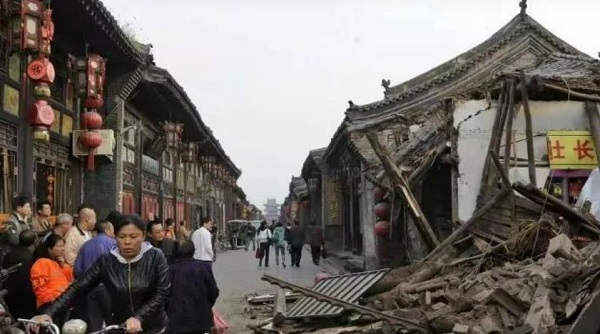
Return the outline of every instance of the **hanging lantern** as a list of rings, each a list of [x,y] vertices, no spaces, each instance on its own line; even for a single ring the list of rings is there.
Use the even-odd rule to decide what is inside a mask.
[[[381,202],[377,204],[376,204],[374,208],[374,212],[376,217],[381,220],[389,220],[390,218],[391,211],[391,207],[389,203],[387,202]]]
[[[373,191],[373,195],[375,204],[379,203],[379,202],[383,201],[386,191],[385,189],[379,186],[376,186]]]
[[[41,38],[39,48],[40,53],[50,56],[51,52],[51,43],[53,39],[55,31],[55,26],[52,19],[52,9],[46,8],[43,13],[43,17],[41,31],[40,30]]]
[[[86,131],[82,133],[78,139],[80,144],[88,149],[87,166],[87,170],[93,171],[95,164],[95,150],[101,145],[103,140],[101,134],[94,130],[89,130],[91,131]]]
[[[84,106],[88,109],[98,109],[102,107],[104,103],[103,97],[104,91],[104,85],[106,73],[106,61],[100,56],[96,54],[90,54],[87,59],[87,86]]]
[[[194,162],[197,154],[197,150],[196,143],[194,142],[188,142],[183,145],[183,151],[182,160],[189,163]]]
[[[377,236],[382,237],[384,238],[389,236],[390,229],[390,225],[389,221],[383,220],[381,220],[376,223],[374,227],[374,231]]]
[[[82,118],[81,121],[81,127],[87,129],[99,129],[102,127],[103,121],[102,117],[98,112],[94,111],[89,111],[84,113]]]
[[[35,140],[46,141],[50,141],[50,136],[49,129],[53,123],[55,119],[54,111],[47,101],[43,100],[36,100],[30,108],[28,115],[28,122],[33,128],[33,137]]]
[[[35,52],[39,51],[42,34],[42,25],[44,17],[44,6],[42,1],[36,0],[22,0],[17,2],[13,2],[13,6],[11,9],[10,19],[11,29],[11,43],[13,47],[21,51],[31,52]]]
[[[166,134],[167,140],[167,145],[169,149],[175,150],[179,150],[181,143],[181,136],[183,132],[183,124],[179,123],[169,122],[165,122],[163,125],[163,130]]]

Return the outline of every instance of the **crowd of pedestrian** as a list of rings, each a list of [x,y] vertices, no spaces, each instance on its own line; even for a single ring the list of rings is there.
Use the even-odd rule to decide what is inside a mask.
[[[212,219],[208,217],[202,218],[201,227],[192,233],[182,221],[176,229],[172,218],[163,222],[150,213],[148,222],[135,214],[123,215],[114,210],[104,219],[98,221],[93,206],[81,204],[75,215],[60,212],[52,222],[52,204],[47,202],[38,203],[36,214],[32,217],[30,200],[23,195],[13,198],[12,212],[4,222],[0,222],[0,261],[4,269],[21,263],[18,271],[8,276],[2,287],[8,291],[5,297],[6,305],[13,318],[31,318],[38,322],[52,322],[60,326],[70,319],[84,319],[90,332],[97,331],[108,325],[124,324],[128,333],[210,333],[217,315],[212,309],[220,293],[211,268],[216,255],[213,250]]]
[[[286,269],[286,249],[290,256],[290,263],[291,267],[300,268],[300,264],[302,255],[302,250],[305,244],[310,245],[313,265],[319,265],[321,257],[326,257],[323,230],[313,220],[308,227],[301,226],[299,222],[295,220],[293,226],[289,223],[284,227],[283,223],[273,221],[269,223],[263,220],[257,228],[250,222],[241,227],[239,234],[244,240],[244,247],[247,252],[251,244],[256,257],[259,262],[259,267],[269,267],[269,261],[271,245],[275,253],[275,263],[277,267],[280,264]]]

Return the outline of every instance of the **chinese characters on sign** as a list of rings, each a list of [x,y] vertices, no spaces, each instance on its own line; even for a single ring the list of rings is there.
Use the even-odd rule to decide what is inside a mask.
[[[556,169],[593,169],[598,166],[597,159],[597,151],[594,145],[592,137],[589,131],[548,131],[547,135],[548,151],[548,155],[550,167]]]

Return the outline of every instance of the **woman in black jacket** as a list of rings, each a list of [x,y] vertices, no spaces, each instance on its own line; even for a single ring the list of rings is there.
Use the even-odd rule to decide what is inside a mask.
[[[159,249],[154,248],[148,243],[144,241],[145,228],[143,220],[137,215],[125,215],[116,223],[115,232],[117,243],[117,248],[99,258],[94,265],[76,280],[58,299],[43,310],[44,314],[34,317],[32,321],[43,322],[50,322],[54,315],[70,307],[77,297],[85,295],[100,284],[104,284],[111,298],[111,310],[114,316],[114,324],[125,324],[128,333],[136,333],[140,332],[152,334],[162,331],[167,324],[167,317],[165,311],[165,306],[169,293],[170,283],[166,258]]]

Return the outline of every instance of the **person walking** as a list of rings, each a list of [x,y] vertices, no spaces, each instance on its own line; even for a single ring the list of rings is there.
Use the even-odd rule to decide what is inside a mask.
[[[213,228],[213,222],[212,218],[208,217],[202,217],[201,222],[202,226],[193,233],[191,239],[194,245],[195,249],[194,255],[194,259],[202,261],[206,265],[212,270],[212,266],[214,259],[214,252],[213,247],[212,236],[211,232]]]
[[[247,252],[249,248],[249,244],[252,243],[252,250],[255,251],[256,249],[256,232],[257,234],[256,228],[251,224],[253,223],[248,222],[244,230],[245,235],[244,236],[244,241],[245,249]]]
[[[300,226],[298,220],[294,221],[294,226],[290,230],[289,235],[291,254],[292,267],[295,266],[298,268],[300,267],[300,262],[302,253],[302,249],[305,242],[306,236],[305,230]]]
[[[321,227],[317,225],[315,221],[311,221],[310,237],[310,241],[312,260],[315,265],[319,265],[321,254],[324,244],[324,240],[323,231]]]
[[[167,306],[167,312],[169,323],[166,333],[171,334],[209,333],[213,323],[213,314],[212,309],[219,295],[219,290],[211,270],[199,260],[193,259],[195,248],[193,242],[188,240],[177,241],[175,262],[170,267],[171,290]]]
[[[109,253],[116,246],[116,242],[114,234],[114,226],[110,221],[106,220],[97,223],[95,227],[96,236],[87,242],[83,244],[76,259],[74,267],[74,273],[76,278],[81,276],[102,256]],[[110,301],[110,297],[109,293],[104,285],[100,284],[85,296],[85,303],[80,305],[83,309],[82,315],[84,315],[90,333],[103,329],[103,323],[111,323]],[[116,222],[116,219],[110,218]]]
[[[258,230],[256,239],[259,246],[260,251],[259,256],[259,267],[262,267],[263,259],[266,261],[264,261],[265,267],[269,267],[269,244],[271,240],[272,236],[271,231],[267,226],[267,221],[262,221]]]
[[[189,229],[187,228],[185,219],[180,222],[180,225],[176,232],[177,238],[177,240],[181,241],[184,240],[189,240],[191,236],[191,233]]]
[[[276,265],[279,266],[279,254],[281,254],[281,262],[283,267],[286,268],[285,259],[285,230],[282,223],[278,222],[275,227],[272,239],[273,241],[274,249],[276,257]]]

